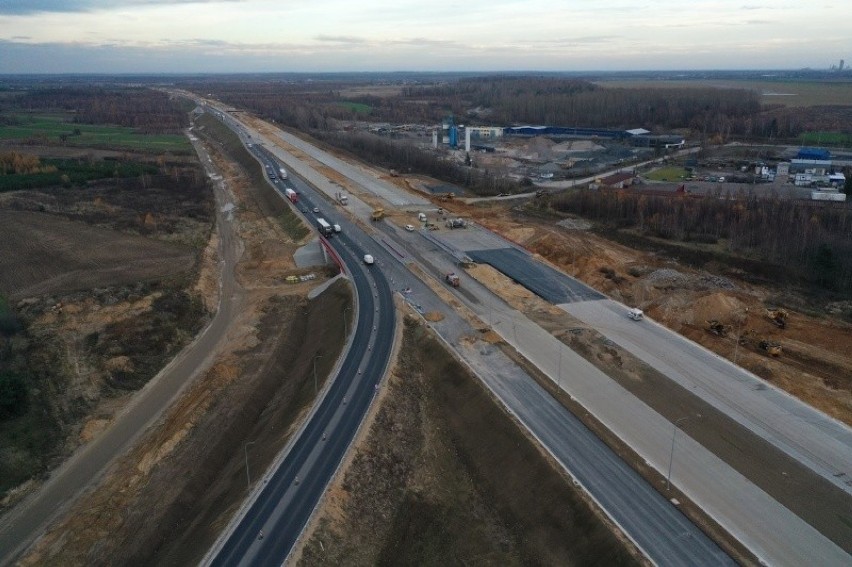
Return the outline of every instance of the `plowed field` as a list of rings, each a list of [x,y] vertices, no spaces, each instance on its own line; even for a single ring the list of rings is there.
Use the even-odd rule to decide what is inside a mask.
[[[131,283],[186,272],[194,263],[194,252],[186,247],[71,221],[61,217],[37,212],[0,210],[0,293],[13,300],[34,296]]]

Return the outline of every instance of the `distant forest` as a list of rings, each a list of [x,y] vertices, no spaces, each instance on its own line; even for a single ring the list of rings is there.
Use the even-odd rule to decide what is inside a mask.
[[[0,103],[0,110],[31,111],[63,111],[73,113],[73,122],[81,124],[112,125],[132,127],[144,134],[180,134],[189,124],[186,108],[172,100],[164,93],[145,88],[99,87],[86,87],[81,86],[62,88],[35,88],[9,97],[5,104]]]
[[[336,129],[336,120],[364,120],[373,122],[437,124],[451,112],[464,124],[491,124],[495,125],[536,124],[589,127],[626,128],[642,127],[655,132],[677,130],[692,137],[724,141],[731,139],[793,139],[808,130],[848,130],[852,120],[852,107],[793,108],[762,105],[758,94],[751,90],[719,88],[607,88],[581,79],[545,77],[475,77],[429,85],[404,85],[398,93],[385,96],[354,94],[357,84],[337,82],[226,82],[186,85],[198,92],[214,92],[225,102],[249,109],[280,124],[308,131]]]
[[[848,296],[852,295],[852,210],[844,204],[818,203],[751,197],[740,195],[717,195],[721,198],[659,197],[621,191],[576,191],[554,198],[548,205],[558,211],[580,215],[617,229],[632,229],[641,234],[672,241],[719,244],[723,259],[728,259],[731,252],[738,257],[760,259],[747,267],[753,275],[771,280],[775,283],[802,282]]]

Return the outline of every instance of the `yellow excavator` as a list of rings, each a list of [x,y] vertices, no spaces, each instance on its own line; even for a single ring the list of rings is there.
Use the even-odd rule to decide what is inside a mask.
[[[782,329],[786,328],[786,322],[788,315],[788,311],[778,308],[780,309],[767,309],[766,312],[773,324]]]
[[[717,320],[706,320],[706,330],[720,337],[725,337],[732,329],[730,325],[725,325]]]
[[[385,216],[385,211],[383,208],[379,208],[374,210],[373,209],[371,217],[372,221],[378,221],[384,218]]]
[[[776,342],[764,339],[759,342],[759,347],[773,357],[779,357],[782,353],[783,350],[781,345]]]

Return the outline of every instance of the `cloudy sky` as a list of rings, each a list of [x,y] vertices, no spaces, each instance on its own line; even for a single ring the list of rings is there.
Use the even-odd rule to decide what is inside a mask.
[[[472,71],[526,70],[559,71],[678,69],[765,69],[826,68],[844,58],[852,64],[852,9],[848,0],[653,0],[392,0],[0,0],[0,73],[82,73],[388,71]]]

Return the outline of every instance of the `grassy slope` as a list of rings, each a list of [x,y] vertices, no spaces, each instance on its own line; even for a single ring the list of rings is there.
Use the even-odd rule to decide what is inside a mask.
[[[204,131],[220,143],[224,151],[239,164],[249,177],[254,187],[265,189],[261,191],[254,191],[253,195],[258,199],[257,204],[264,215],[275,217],[283,229],[293,241],[298,242],[308,235],[309,230],[304,224],[299,216],[295,214],[288,204],[269,186],[261,166],[243,145],[236,134],[221,122],[210,115],[206,114],[198,119],[198,124],[203,127]]]

